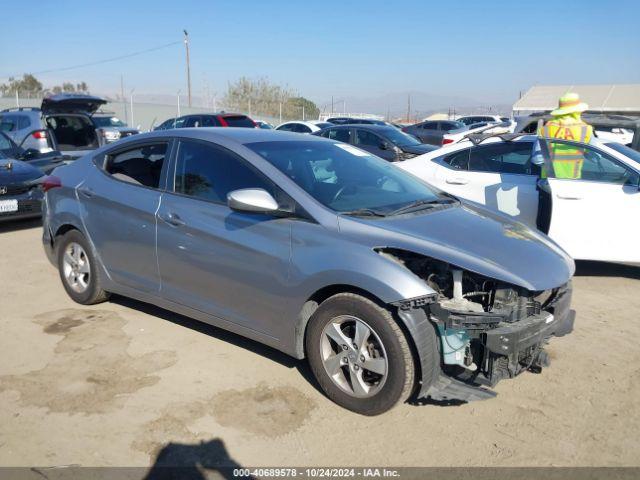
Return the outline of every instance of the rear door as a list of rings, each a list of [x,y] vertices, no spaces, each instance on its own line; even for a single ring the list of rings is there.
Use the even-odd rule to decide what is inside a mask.
[[[584,161],[580,179],[547,178],[552,200],[552,210],[549,236],[564,248],[573,258],[640,264],[640,249],[637,242],[640,237],[640,175],[635,171],[607,153],[595,147],[563,141],[554,140],[546,142],[549,146],[558,143],[571,145],[582,153]]]
[[[158,208],[167,167],[167,162],[172,142],[165,140],[157,141],[129,144],[125,147],[114,149],[96,159],[96,166],[77,189],[86,230],[107,271],[115,282],[144,292],[157,293],[159,289],[159,276],[155,252],[156,219],[155,215]]]
[[[162,296],[169,300],[263,333],[272,334],[281,328],[284,309],[281,298],[286,297],[290,250],[290,219],[233,211],[226,204],[227,193],[240,188],[263,188],[276,194],[274,185],[235,153],[213,143],[191,140],[180,140],[173,169],[175,177],[157,212],[158,224],[157,250],[162,286]]]
[[[539,174],[539,168],[531,163],[532,142],[501,142],[472,147],[450,154],[439,161],[441,167],[437,176],[439,186],[450,193],[484,205],[491,209],[508,215],[535,228],[538,203],[537,181]]]

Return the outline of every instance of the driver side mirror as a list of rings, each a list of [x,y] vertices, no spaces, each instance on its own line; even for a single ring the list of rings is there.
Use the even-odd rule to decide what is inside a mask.
[[[232,191],[227,194],[227,206],[233,210],[241,212],[258,213],[276,213],[279,209],[279,205],[272,195],[265,190],[260,188],[251,188],[247,189],[240,189]]]

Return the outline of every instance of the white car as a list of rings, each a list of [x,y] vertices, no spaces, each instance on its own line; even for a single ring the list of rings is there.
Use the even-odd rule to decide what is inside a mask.
[[[335,126],[331,123],[319,121],[289,121],[291,122],[286,122],[276,127],[276,130],[281,131],[295,132],[298,133],[310,134],[328,127]]]
[[[447,133],[443,135],[442,145],[446,145],[463,141],[471,134],[476,134],[480,133],[489,134],[496,134],[507,133],[511,131],[511,123],[480,122],[478,123],[468,125],[468,130],[458,131],[454,133]]]
[[[463,116],[456,118],[456,120],[463,123],[468,126],[475,124],[484,122],[489,123],[500,123],[511,122],[511,120],[507,117],[500,116],[496,115],[470,115],[468,116]]]
[[[603,142],[594,138],[589,145],[558,140],[546,140],[546,142],[570,143],[583,152],[584,160],[581,179],[563,179],[549,178],[540,182],[542,188],[549,191],[552,205],[548,235],[576,259],[605,261],[640,265],[640,221],[640,153],[616,142]],[[533,148],[537,137],[530,135],[517,137],[505,135],[501,137],[496,136],[474,142],[468,140],[395,164],[427,182],[449,193],[498,211],[536,228],[539,197],[538,187],[540,168],[533,160]],[[472,230],[463,234],[473,235]]]

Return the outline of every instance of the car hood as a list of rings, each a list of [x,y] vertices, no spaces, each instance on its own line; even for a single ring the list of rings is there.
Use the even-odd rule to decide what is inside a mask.
[[[439,148],[433,145],[425,144],[421,144],[419,145],[408,145],[398,147],[404,152],[411,153],[419,155],[430,152]]]
[[[46,114],[55,113],[85,113],[90,115],[96,112],[99,107],[107,103],[105,99],[96,96],[76,94],[58,94],[45,97],[42,102],[41,107],[42,112]]]
[[[341,232],[356,237],[359,242],[365,241],[371,247],[383,247],[403,249],[449,263],[464,269],[534,291],[541,291],[560,286],[569,281],[575,270],[574,262],[561,248],[547,237],[520,223],[512,221],[501,215],[468,205],[462,204],[434,210],[384,218],[361,218],[340,216],[339,220]]]
[[[19,160],[11,159],[0,159],[0,186],[4,186],[20,184],[29,181],[35,180],[43,176],[43,172],[37,168]]]

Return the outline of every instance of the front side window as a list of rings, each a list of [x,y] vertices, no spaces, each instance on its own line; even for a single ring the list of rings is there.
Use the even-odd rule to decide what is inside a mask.
[[[245,145],[280,170],[318,202],[337,212],[361,212],[364,208],[385,215],[392,214],[400,209],[419,202],[436,203],[440,201],[451,202],[451,199],[404,171],[381,159],[347,144],[321,141],[255,142]]]
[[[364,130],[357,129],[356,131],[355,140],[354,144],[357,145],[374,147],[379,148],[383,141],[380,137],[371,132]]]
[[[637,173],[626,167],[610,156],[594,148],[581,144],[575,144],[570,142],[552,141],[547,142],[549,151],[561,151],[566,154],[567,148],[571,149],[567,152],[577,155],[578,158],[582,160],[582,166],[578,178],[571,178],[571,180],[579,180],[608,183],[623,185],[639,185],[640,177]],[[555,174],[557,178],[561,178],[560,175]]]
[[[119,180],[138,185],[154,188],[158,188],[160,184],[161,175],[167,152],[167,143],[157,143],[140,146],[108,156],[106,170],[110,175]]]
[[[531,158],[533,146],[531,142],[506,142],[495,144],[476,147],[471,150],[468,167],[470,171],[498,173],[505,174],[532,174]]]
[[[185,123],[186,123],[188,117],[179,117],[181,118],[177,118],[174,123],[173,128],[181,128],[185,127]]]
[[[238,189],[253,188],[262,188],[273,194],[273,187],[264,177],[233,153],[221,147],[205,143],[189,141],[180,141],[176,160],[174,192],[221,204],[227,204],[227,193]]]

